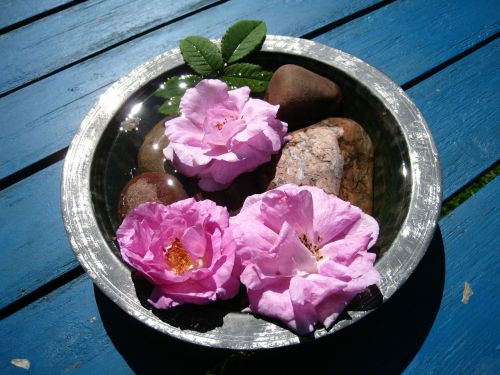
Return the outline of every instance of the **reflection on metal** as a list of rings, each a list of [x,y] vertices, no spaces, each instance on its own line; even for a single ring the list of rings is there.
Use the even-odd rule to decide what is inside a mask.
[[[312,41],[280,36],[268,36],[259,57],[264,64],[267,59],[274,64],[298,63],[338,81],[345,93],[346,114],[366,127],[375,144],[375,215],[381,226],[381,235],[378,244],[381,250],[376,266],[383,277],[378,286],[385,301],[404,283],[419,263],[433,236],[441,204],[441,178],[437,152],[429,130],[421,114],[403,90],[383,74],[361,60],[346,53]],[[124,103],[149,82],[183,64],[180,53],[177,49],[165,53],[140,66],[108,89],[86,116],[72,142],[65,161],[62,183],[62,210],[69,239],[77,258],[98,287],[112,300],[133,317],[157,330],[183,340],[206,346],[239,349],[271,348],[300,343],[302,339],[285,328],[252,315],[235,312],[220,315],[220,322],[207,329],[188,328],[175,321],[175,315],[157,314],[141,305],[130,270],[112,250],[113,236],[101,230],[99,219],[94,210],[93,195],[90,188],[92,168],[97,146],[113,117]],[[331,330],[317,329],[314,334],[315,338],[334,333],[367,315],[367,311],[349,312],[351,319],[338,321]]]

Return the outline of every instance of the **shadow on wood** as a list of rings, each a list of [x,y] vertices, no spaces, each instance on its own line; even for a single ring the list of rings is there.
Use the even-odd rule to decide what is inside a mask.
[[[407,367],[427,337],[439,309],[444,288],[445,260],[443,243],[439,227],[427,252],[419,265],[409,279],[391,299],[359,322],[327,337],[300,345],[277,349],[257,351],[252,355],[242,356],[240,360],[232,361],[223,373],[254,374],[258,371],[292,373],[299,368],[306,366],[311,373],[339,373],[360,374],[369,372],[373,374],[399,374]],[[95,287],[95,297],[105,329],[116,348],[136,374],[164,372],[204,373],[233,352],[228,350],[214,349],[189,344],[159,333],[130,317]]]
[[[405,284],[387,302],[360,321],[330,336],[298,346],[258,352],[249,358],[233,362],[223,374],[255,374],[265,369],[265,373],[293,373],[300,368],[307,368],[309,373],[316,374],[400,374],[409,364],[424,342],[432,326],[440,306],[444,288],[445,268],[445,255],[441,233],[438,227],[427,252],[419,265]]]
[[[208,348],[184,342],[158,332],[131,317],[115,304],[94,285],[94,292],[99,312],[105,329],[115,347],[136,374],[163,374],[167,373],[202,374],[233,352],[229,350],[225,350]]]

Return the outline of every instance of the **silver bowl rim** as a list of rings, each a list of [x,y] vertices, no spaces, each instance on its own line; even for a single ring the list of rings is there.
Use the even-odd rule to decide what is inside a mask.
[[[223,330],[205,333],[177,328],[161,320],[140,304],[134,293],[129,271],[127,276],[113,254],[101,232],[94,214],[90,185],[91,165],[97,145],[108,124],[127,99],[143,86],[166,72],[184,64],[179,49],[174,49],[158,56],[141,65],[109,87],[85,117],[71,143],[64,163],[61,187],[61,207],[65,226],[70,244],[77,258],[87,273],[100,290],[130,315],[156,330],[192,343],[214,347],[236,349],[257,349],[279,347],[299,343],[304,340],[290,331],[262,320],[258,322],[262,332],[256,334],[247,332],[237,335],[225,334]],[[442,189],[438,153],[428,126],[419,110],[402,89],[383,73],[360,59],[347,53],[314,41],[291,37],[269,35],[262,47],[262,51],[305,57],[330,66],[341,71],[370,89],[396,119],[408,147],[412,180],[408,212],[399,233],[387,251],[375,265],[383,277],[377,285],[386,301],[401,287],[417,266],[427,249],[435,231],[440,210]],[[329,330],[319,329],[314,332],[314,337],[318,338],[342,329],[367,315],[370,311],[358,311],[350,313],[352,319],[338,322]],[[250,314],[241,314],[231,324],[243,324]]]

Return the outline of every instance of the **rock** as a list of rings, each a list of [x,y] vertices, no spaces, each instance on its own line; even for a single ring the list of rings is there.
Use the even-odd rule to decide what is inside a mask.
[[[340,87],[332,81],[311,71],[296,65],[288,64],[282,66],[276,70],[270,81],[265,95],[265,99],[272,104],[279,104],[280,106],[277,116],[280,120],[287,122],[289,126],[289,131],[311,124],[330,116],[338,115],[339,108],[342,98],[342,93]]]
[[[164,163],[165,165],[166,160],[163,154],[163,149],[168,145],[169,141],[164,133],[165,127],[164,128],[165,121],[169,119],[168,117],[158,122],[149,132],[145,137],[143,143],[139,149],[137,158],[138,166],[138,173],[149,172],[165,172]]]
[[[332,118],[325,120],[330,124],[337,126],[343,129],[343,134],[339,142],[340,149],[344,160],[344,169],[340,188],[339,197],[361,208],[365,213],[372,214],[373,208],[373,176],[374,154],[372,142],[369,136],[361,125],[352,120],[344,118]]]
[[[280,156],[275,168],[275,174],[267,185],[267,189],[272,189],[281,185],[289,183],[300,185],[308,185],[320,187],[327,193],[338,195],[340,190],[343,168],[343,160],[339,147],[338,140],[342,134],[342,130],[335,126],[323,125],[321,122],[314,125],[291,133],[292,139],[283,148]]]
[[[122,190],[119,202],[118,215],[121,220],[134,208],[145,202],[156,202],[166,204],[170,204],[188,197],[182,185],[175,177],[162,172],[146,172],[136,176],[131,180],[127,184]]]
[[[322,188],[325,192],[336,195],[359,207],[365,212],[371,214],[373,205],[373,148],[372,143],[368,135],[361,126],[352,120],[343,118],[328,118],[318,123],[291,133],[292,140],[283,147],[282,152],[274,161],[262,168],[262,180],[268,190],[287,183],[316,186]]]

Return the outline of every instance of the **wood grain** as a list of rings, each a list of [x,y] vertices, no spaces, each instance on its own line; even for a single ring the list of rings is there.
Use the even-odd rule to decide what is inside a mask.
[[[146,2],[138,0],[116,0],[100,1],[92,0],[75,6],[50,16],[4,35],[0,40],[0,50],[9,51],[2,59],[0,63],[0,94],[47,74],[61,67],[72,63],[131,36],[214,2],[216,0],[189,0],[183,1],[167,0],[151,0]]]
[[[299,36],[346,16],[375,2],[375,0],[363,0],[355,1],[345,0],[332,2],[327,0],[297,1],[283,3],[270,3],[266,0],[257,0],[250,2],[243,0],[236,0],[205,11],[180,21],[132,41],[29,86],[0,99],[0,129],[2,133],[0,140],[0,179],[5,177],[30,164],[67,146],[85,115],[106,87],[142,63],[168,50],[178,47],[178,41],[188,35],[200,34],[213,38],[220,38],[227,27],[237,20],[246,19],[263,19],[268,25],[268,33]]]
[[[0,359],[28,358],[35,373],[50,373],[61,372],[74,364],[82,372],[113,370],[120,373],[157,371],[161,368],[176,373],[210,368],[216,359],[229,354],[225,351],[207,349],[183,343],[158,334],[136,322],[98,292],[94,298],[90,280],[84,275],[24,309],[0,322],[0,336],[6,338],[0,344]],[[432,263],[430,269],[418,270],[420,278],[435,279],[428,271],[443,273],[444,283],[440,310],[422,346],[413,349],[421,350],[405,372],[410,374],[445,373],[496,373],[500,365],[500,358],[497,354],[498,331],[490,329],[500,324],[499,301],[494,296],[500,286],[499,267],[496,254],[499,244],[496,234],[499,204],[500,178],[497,178],[440,223],[442,238],[439,251],[444,251],[443,270],[436,269]],[[239,364],[227,373],[254,374],[265,368],[269,371],[292,371],[309,357],[308,368],[314,374],[341,373],[400,373],[413,356],[403,352],[405,345],[414,339],[403,333],[422,330],[423,317],[410,311],[418,310],[413,304],[429,304],[428,296],[435,294],[433,290],[422,290],[422,281],[410,279],[402,294],[396,295],[381,309],[349,329],[313,343],[279,350],[259,352]],[[466,306],[461,302],[463,282],[468,280],[475,292]],[[1,361],[0,372],[8,374],[13,370],[8,361]],[[167,360],[157,361],[162,352]],[[440,293],[439,285],[435,285],[436,292]],[[414,300],[417,294],[422,299]]]
[[[2,0],[0,3],[0,29],[7,27],[42,13],[71,2],[71,0],[25,0],[21,1],[17,0]]]
[[[476,196],[472,197],[440,222],[445,241],[446,263],[445,292],[433,327],[424,344],[405,372],[409,374],[437,373],[492,374],[498,373],[500,369],[499,343],[500,333],[495,327],[500,327],[500,301],[497,294],[500,289],[500,273],[498,227],[500,220],[499,210],[500,178],[496,178],[480,191]],[[462,301],[465,281],[469,284],[473,291],[466,305]]]
[[[500,84],[500,40],[496,39],[472,55],[459,61],[407,91],[424,115],[432,132],[441,159],[444,193],[444,197],[448,198],[494,163],[500,159],[500,128],[499,124],[500,114],[500,92],[498,88]]]
[[[500,31],[500,8],[496,0],[438,0],[405,0],[395,2],[350,23],[335,29],[316,38],[315,40],[343,50],[361,58],[384,72],[397,83],[402,85],[452,57]]]
[[[0,283],[3,287],[3,291],[0,295],[0,307],[3,307],[42,285],[57,276],[75,267],[77,263],[69,247],[68,242],[64,235],[65,231],[60,211],[60,179],[62,163],[57,163],[35,175],[0,193],[0,209],[2,213],[0,217],[0,238],[2,238],[2,254],[0,266]]]

